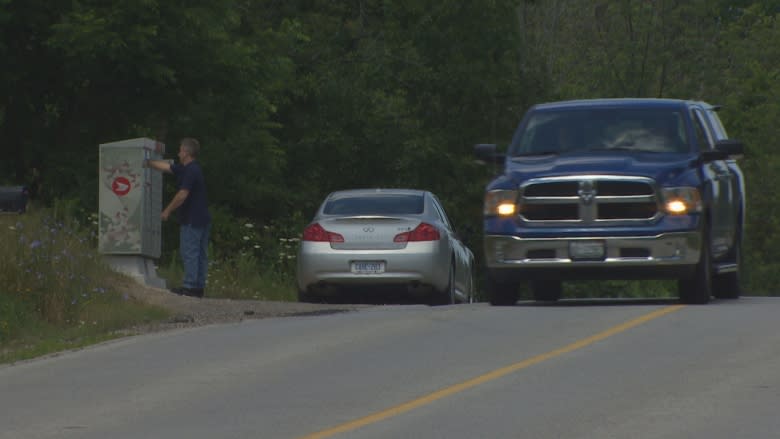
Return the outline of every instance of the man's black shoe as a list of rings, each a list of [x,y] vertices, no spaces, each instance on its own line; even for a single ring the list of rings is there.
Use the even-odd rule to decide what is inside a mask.
[[[204,295],[204,289],[202,288],[186,288],[187,292],[186,295],[188,295],[194,297],[202,298]]]
[[[202,298],[204,294],[204,290],[201,288],[192,288],[180,287],[170,288],[170,291],[175,294],[192,297]]]

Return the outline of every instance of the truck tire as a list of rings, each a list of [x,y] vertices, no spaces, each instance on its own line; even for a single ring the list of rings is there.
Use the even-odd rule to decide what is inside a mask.
[[[531,288],[533,297],[535,301],[553,302],[558,301],[562,296],[562,282],[559,280],[537,280],[531,282]]]
[[[492,278],[489,273],[486,277],[486,293],[489,303],[493,306],[514,306],[518,299],[518,286],[515,284],[503,282],[499,282]]]
[[[736,271],[713,276],[713,296],[719,299],[736,299],[740,297],[742,293],[741,286],[740,274],[742,262],[742,256],[741,233],[738,233],[733,247],[726,262],[734,263],[737,267]]]
[[[699,262],[696,266],[693,277],[679,280],[678,283],[678,291],[680,302],[687,304],[704,304],[708,303],[713,292],[712,283],[713,285],[711,248],[710,247],[711,240],[708,226],[705,227],[701,247],[701,254]]]

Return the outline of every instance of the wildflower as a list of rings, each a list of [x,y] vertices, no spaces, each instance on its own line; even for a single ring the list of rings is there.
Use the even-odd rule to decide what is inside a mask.
[[[291,242],[298,242],[301,240],[298,238],[289,238],[288,241]]]
[[[249,241],[251,238],[248,236],[244,236],[243,239],[245,241]]]
[[[30,248],[33,249],[37,248],[42,246],[42,244],[40,240],[35,240],[30,244]]]
[[[260,245],[256,244],[254,246],[255,249],[260,249],[261,247]]]
[[[254,225],[250,223],[246,223],[244,226],[247,228],[253,228],[254,226]]]
[[[13,231],[14,231],[17,229],[13,226],[9,226],[8,228]]]

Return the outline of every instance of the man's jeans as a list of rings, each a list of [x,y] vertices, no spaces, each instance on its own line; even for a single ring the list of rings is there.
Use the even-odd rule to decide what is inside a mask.
[[[182,285],[185,288],[205,288],[208,265],[207,255],[210,224],[204,227],[196,227],[186,224],[180,226],[180,249],[184,271],[184,277]]]

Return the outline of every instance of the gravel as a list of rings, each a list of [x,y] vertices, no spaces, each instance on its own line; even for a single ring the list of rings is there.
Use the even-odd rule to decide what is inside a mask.
[[[139,334],[164,330],[215,324],[239,322],[243,320],[261,318],[328,314],[353,311],[371,305],[349,304],[322,304],[253,300],[240,300],[209,298],[196,298],[177,295],[167,290],[148,286],[132,281],[119,286],[119,290],[130,298],[169,310],[172,317],[167,321],[133,327],[121,332],[129,334]]]

